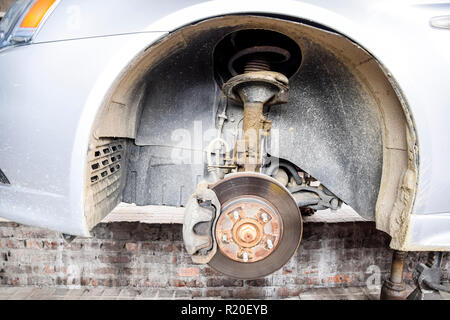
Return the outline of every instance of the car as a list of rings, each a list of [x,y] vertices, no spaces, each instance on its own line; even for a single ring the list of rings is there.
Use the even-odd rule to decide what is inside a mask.
[[[390,247],[398,252],[417,251],[450,252],[450,179],[449,108],[450,59],[450,4],[438,1],[333,1],[318,0],[241,1],[199,0],[159,2],[144,0],[121,1],[115,0],[80,1],[74,0],[17,0],[0,23],[0,215],[6,219],[75,236],[85,236],[116,207],[127,203],[142,208],[152,205],[184,208],[183,235],[186,249],[196,263],[206,263],[228,276],[245,279],[260,278],[277,270],[287,262],[301,244],[303,216],[347,206],[391,236]]]

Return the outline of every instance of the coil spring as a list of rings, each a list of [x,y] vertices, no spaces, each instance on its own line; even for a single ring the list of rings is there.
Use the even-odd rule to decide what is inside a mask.
[[[269,62],[266,59],[262,58],[255,58],[257,57],[249,59],[247,62],[244,68],[244,72],[246,73],[258,71],[269,71],[271,70]]]

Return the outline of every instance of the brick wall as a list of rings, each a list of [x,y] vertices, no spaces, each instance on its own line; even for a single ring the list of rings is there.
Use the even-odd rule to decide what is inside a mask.
[[[388,248],[389,236],[375,229],[373,223],[362,222],[329,224],[319,223],[309,223],[304,225],[304,235],[300,249],[287,265],[275,273],[265,278],[251,281],[236,280],[221,275],[207,266],[194,265],[184,250],[182,239],[181,225],[152,225],[136,223],[120,223],[100,224],[94,229],[92,238],[78,238],[67,244],[57,233],[8,222],[0,224],[0,285],[9,286],[94,287],[126,287],[153,292],[156,297],[166,297],[281,298],[298,295],[302,291],[312,287],[365,286],[368,279],[385,278],[390,268],[391,254]],[[409,253],[405,277],[410,281],[416,262],[426,260],[426,253]],[[450,263],[446,254],[443,266],[443,277],[449,279]]]

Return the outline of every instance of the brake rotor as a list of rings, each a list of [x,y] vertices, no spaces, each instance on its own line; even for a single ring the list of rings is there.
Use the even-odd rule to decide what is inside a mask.
[[[299,246],[302,234],[302,221],[300,212],[295,200],[286,188],[273,178],[262,174],[245,172],[232,174],[210,187],[216,194],[221,206],[221,212],[214,230],[218,248],[217,252],[209,263],[212,268],[228,276],[240,279],[257,279],[272,273],[279,269],[289,261]]]

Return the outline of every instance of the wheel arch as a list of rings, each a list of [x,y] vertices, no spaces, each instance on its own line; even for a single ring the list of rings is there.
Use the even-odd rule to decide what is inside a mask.
[[[390,246],[396,249],[404,249],[409,230],[409,218],[414,202],[417,187],[419,154],[418,139],[412,114],[405,96],[395,78],[376,56],[375,52],[370,52],[364,49],[364,41],[358,42],[352,39],[363,37],[359,34],[346,34],[338,30],[350,28],[351,23],[342,18],[340,22],[336,22],[336,27],[321,25],[324,17],[332,15],[331,21],[339,20],[338,16],[328,12],[314,22],[310,19],[293,17],[284,12],[268,14],[259,12],[255,17],[286,20],[307,25],[323,34],[339,38],[353,45],[341,52],[342,58],[353,65],[357,76],[366,80],[365,84],[376,96],[383,125],[383,160],[382,175],[376,208],[376,219],[377,228],[390,234],[393,238]],[[169,34],[155,34],[149,43],[135,43],[118,55],[111,67],[102,74],[93,89],[85,106],[83,115],[85,119],[83,128],[78,131],[78,147],[82,145],[81,152],[77,151],[77,167],[79,167],[79,159],[83,158],[84,168],[79,176],[80,171],[73,171],[74,178],[84,180],[85,191],[87,178],[86,151],[94,139],[101,137],[121,137],[134,140],[137,133],[137,121],[142,110],[136,97],[140,96],[145,88],[144,81],[137,86],[138,81],[151,65],[157,64],[166,52],[168,40],[179,39],[168,46],[175,50],[184,50],[186,38],[182,34],[184,29],[225,16],[225,11],[216,17],[198,17],[191,23],[181,20],[179,25]],[[85,212],[86,216],[92,215],[88,224],[91,229],[116,204],[112,204],[97,214]],[[178,12],[169,17],[162,19],[149,28],[164,24],[169,27],[182,14]],[[112,101],[119,104],[133,106],[124,113],[119,114],[110,107]],[[133,120],[106,126],[101,124],[124,120],[123,115]],[[371,77],[365,77],[364,72],[370,73]],[[336,52],[343,48],[336,46]],[[236,12],[227,12],[233,16]],[[193,14],[189,13],[184,17],[189,17]],[[360,60],[352,60],[352,56]],[[85,129],[90,128],[87,135]],[[84,192],[83,199],[87,199]]]

